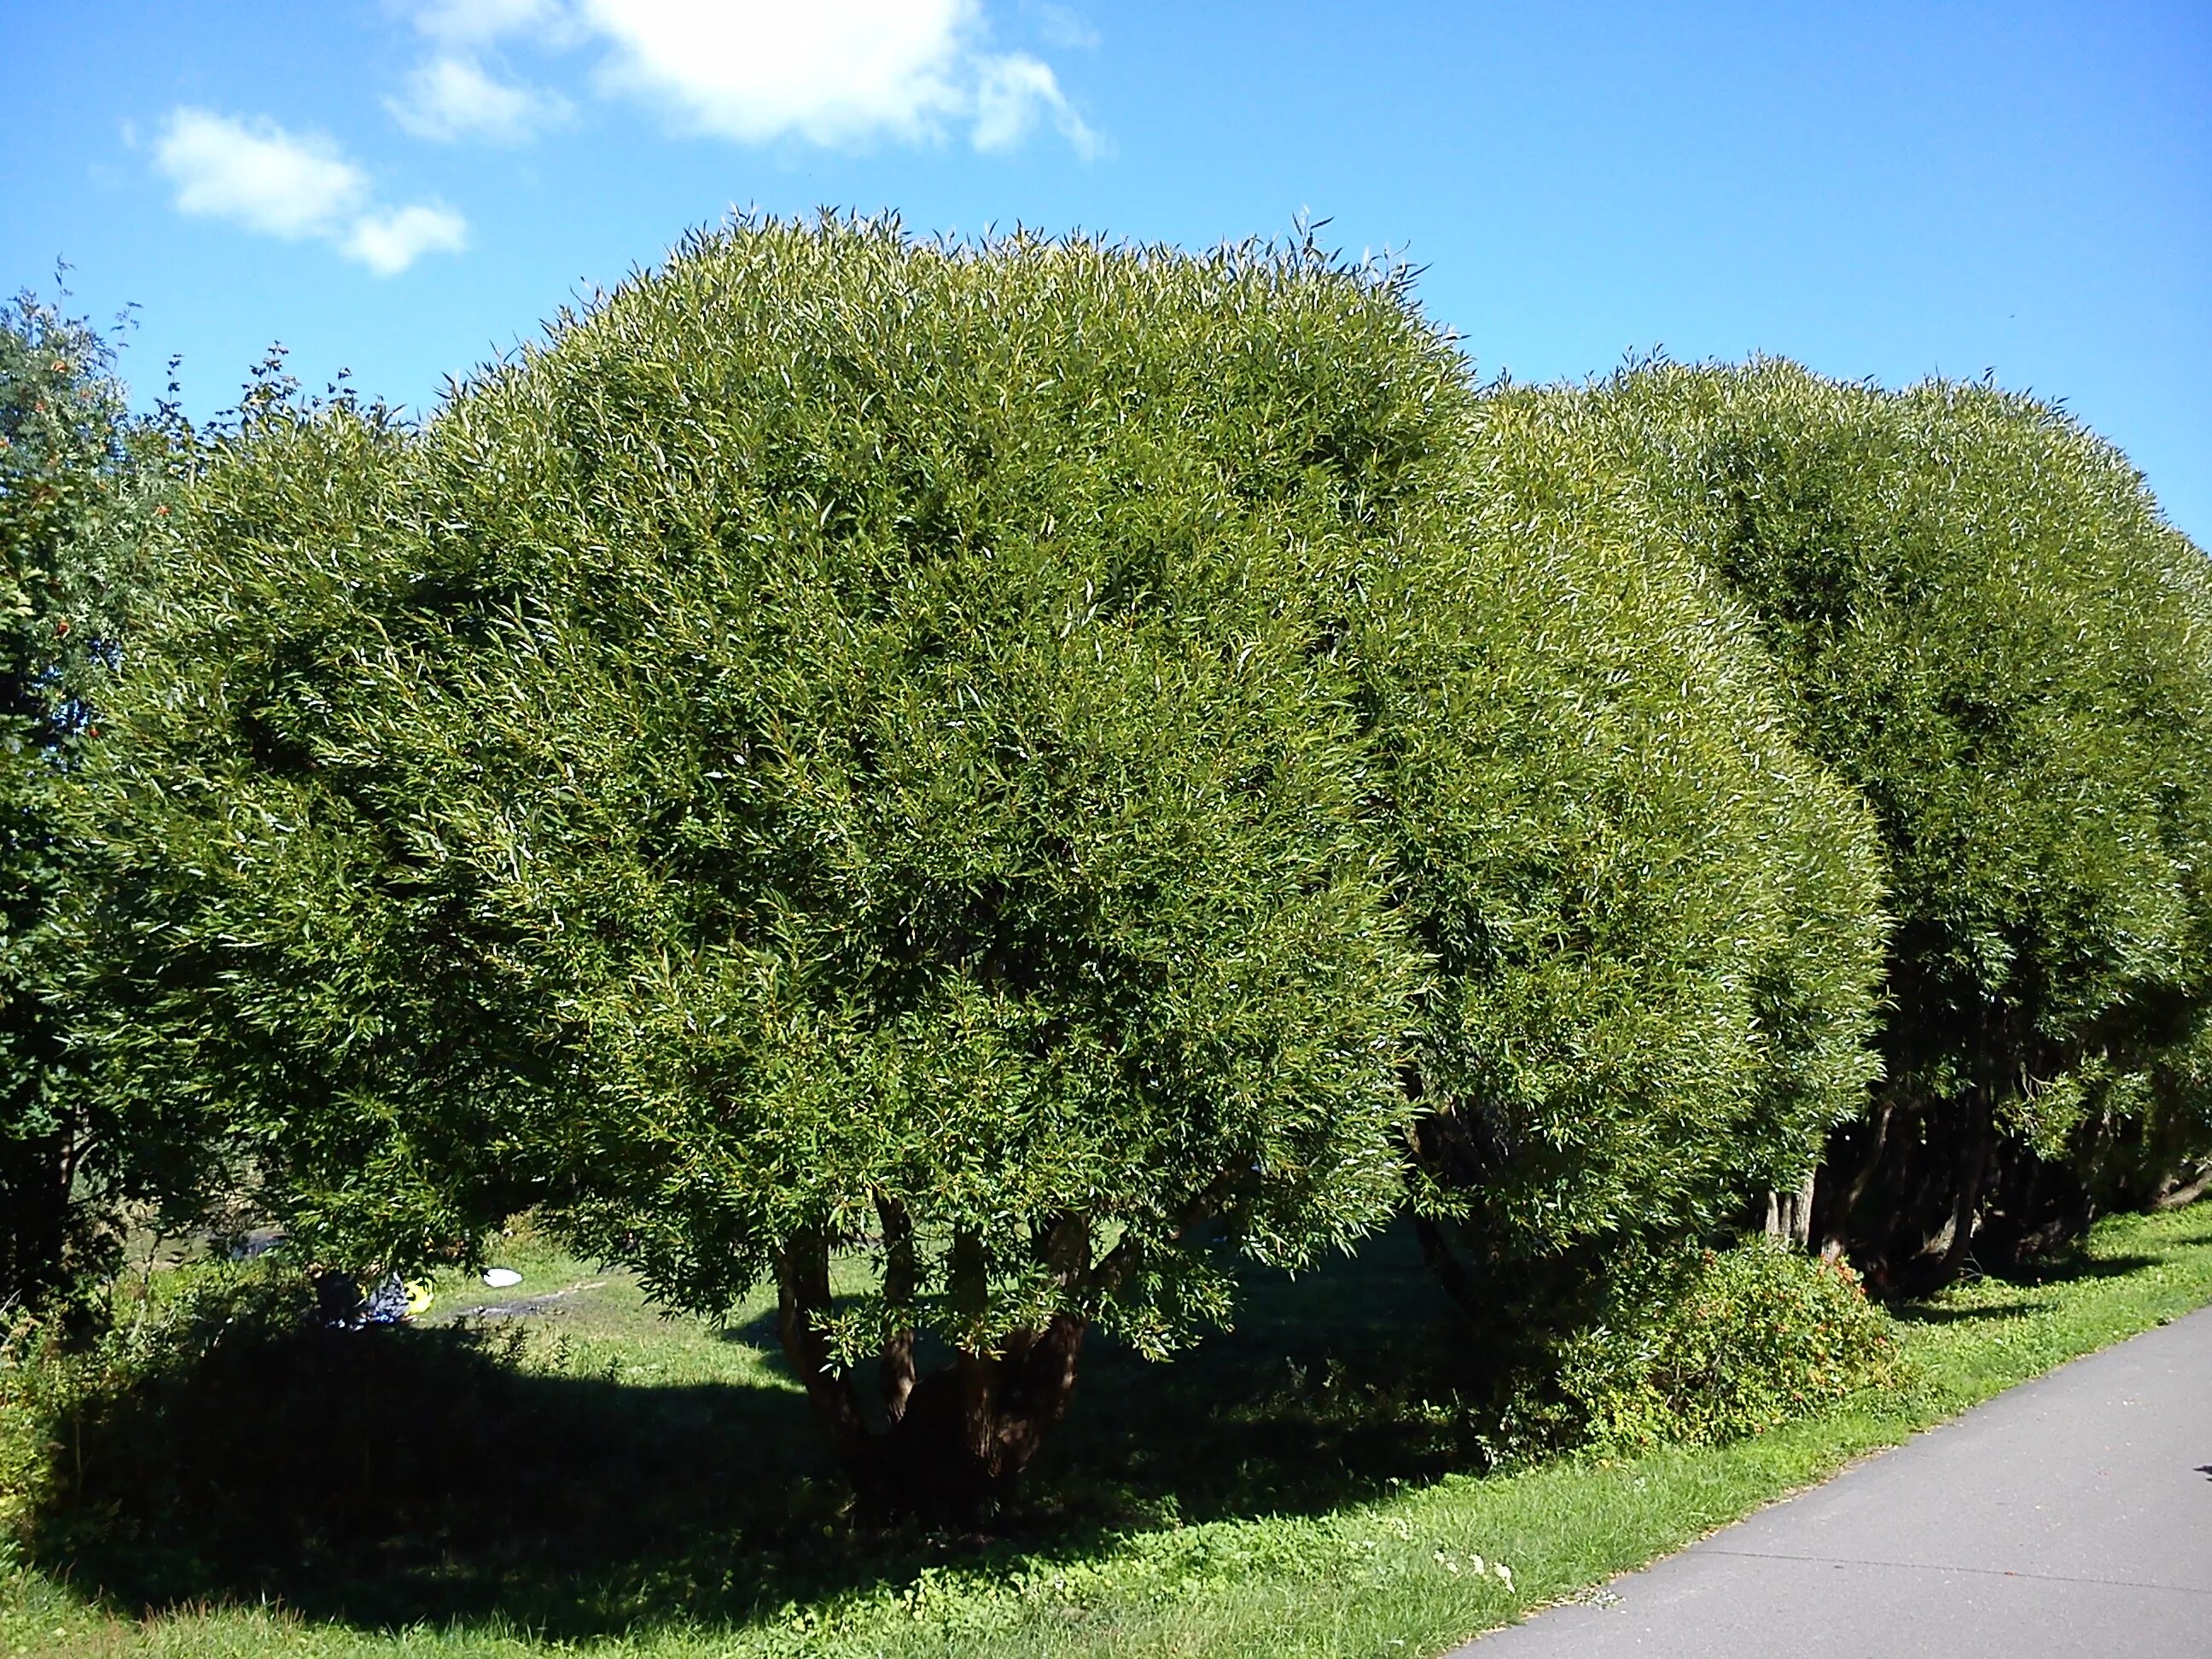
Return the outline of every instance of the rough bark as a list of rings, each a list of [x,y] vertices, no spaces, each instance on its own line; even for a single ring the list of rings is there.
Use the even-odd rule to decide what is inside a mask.
[[[1980,1074],[1962,1099],[1924,1100],[1906,1084],[1891,1083],[1876,1098],[1871,1117],[1832,1135],[1815,1189],[1815,1233],[1826,1255],[1849,1255],[1872,1290],[1891,1296],[1923,1294],[1956,1277],[1971,1261],[1999,1271],[2046,1252],[2082,1232],[2112,1200],[2112,1182],[2098,1183],[2083,1174],[2095,1160],[2084,1150],[2052,1160],[2001,1127],[2002,1109],[2014,1073],[2049,1076],[2063,1067],[2063,1056],[2021,1051],[2025,1039],[2006,1034],[2004,1016],[1994,1010],[1984,1017]],[[1910,1073],[1910,1064],[1893,1054],[1892,1077]]]
[[[1985,1085],[1977,1089],[1967,1155],[1960,1175],[1941,1254],[1936,1255],[1933,1274],[1935,1285],[1947,1283],[1957,1276],[1978,1232],[1984,1190],[1997,1140],[1991,1090]]]
[[[2160,1211],[2181,1208],[2197,1201],[2212,1189],[2212,1166],[2209,1166],[2191,1177],[2179,1178],[2155,1196],[2152,1206]]]
[[[850,1462],[862,1455],[868,1436],[848,1373],[837,1366],[821,1321],[833,1305],[829,1278],[829,1243],[823,1234],[810,1231],[796,1235],[777,1258],[779,1335],[787,1361],[804,1388],[816,1417],[841,1457]]]
[[[1897,1100],[1887,1093],[1876,1097],[1870,1121],[1846,1126],[1831,1135],[1826,1155],[1814,1176],[1813,1230],[1821,1238],[1821,1255],[1833,1261],[1851,1253],[1853,1220],[1884,1161],[1893,1126],[1900,1111]]]
[[[967,1524],[1008,1493],[1063,1416],[1072,1396],[1086,1320],[1062,1313],[1042,1328],[1012,1332],[996,1352],[961,1351],[951,1363],[920,1378],[900,1419],[866,1444],[854,1468],[855,1481],[870,1509],[888,1518],[908,1514]]]
[[[1789,1192],[1769,1188],[1765,1231],[1768,1236],[1798,1250],[1808,1247],[1811,1235],[1815,1173],[1808,1170],[1798,1185]]]

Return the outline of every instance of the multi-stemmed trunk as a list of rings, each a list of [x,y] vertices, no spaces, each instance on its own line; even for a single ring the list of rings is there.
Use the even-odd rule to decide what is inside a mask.
[[[974,1521],[1007,1493],[1067,1409],[1089,1318],[1075,1311],[1060,1311],[1038,1326],[1001,1333],[987,1344],[957,1345],[950,1362],[922,1374],[917,1368],[915,1334],[910,1325],[894,1324],[876,1353],[880,1408],[866,1409],[853,1370],[839,1363],[823,1325],[831,1309],[830,1239],[819,1233],[796,1237],[778,1256],[779,1329],[787,1360],[805,1387],[813,1411],[846,1466],[866,1509],[882,1519],[915,1516],[964,1523]],[[1094,1263],[1090,1226],[1079,1217],[1063,1215],[1042,1234],[1039,1254],[1066,1301],[1087,1305],[1127,1272],[1134,1253],[1120,1248]],[[981,1331],[989,1316],[988,1262],[981,1237],[966,1231],[953,1237],[946,1266],[948,1297],[958,1327]],[[917,1276],[913,1224],[899,1205],[886,1200],[878,1206],[883,1225],[885,1302],[894,1310],[912,1306]]]
[[[1921,1295],[1957,1278],[1972,1261],[1986,1267],[2004,1267],[2085,1228],[2098,1211],[2094,1194],[2070,1159],[2052,1160],[2002,1126],[2007,1092],[2032,1071],[2048,1076],[2063,1068],[2064,1056],[2033,1051],[2018,1012],[1990,1004],[1977,1018],[1972,1080],[1960,1091],[1932,1096],[1914,1086],[1910,1057],[1891,1055],[1891,1078],[1875,1099],[1871,1115],[1833,1133],[1817,1178],[1814,1206],[1814,1234],[1829,1256],[1847,1255],[1875,1290],[1892,1295]]]
[[[2005,1012],[1985,1002],[1973,1019],[1972,1080],[1960,1094],[1928,1095],[1914,1085],[1919,1058],[1896,1047],[1907,1033],[1888,1032],[1887,1081],[1876,1093],[1870,1115],[1833,1133],[1815,1180],[1811,1229],[1826,1255],[1848,1257],[1874,1289],[1893,1294],[1920,1294],[1956,1277],[1973,1249],[1984,1218],[1984,1199],[2003,1157],[1997,1127],[1998,1076],[2007,1024]]]

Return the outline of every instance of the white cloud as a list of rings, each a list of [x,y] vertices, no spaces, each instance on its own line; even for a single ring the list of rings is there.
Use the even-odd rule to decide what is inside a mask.
[[[344,160],[333,143],[322,134],[290,134],[269,119],[243,123],[196,108],[180,107],[172,112],[155,146],[156,166],[177,187],[176,206],[185,213],[233,220],[254,231],[288,239],[328,234],[367,198],[368,180],[361,170]]]
[[[1050,67],[1024,54],[979,58],[972,141],[976,149],[988,152],[1014,149],[1026,138],[1040,112],[1048,114],[1056,128],[1082,158],[1091,159],[1100,149],[1097,137],[1068,104]]]
[[[608,85],[653,99],[695,131],[752,143],[793,135],[825,145],[848,143],[884,133],[906,140],[925,137],[960,106],[961,35],[974,14],[970,0],[584,0],[585,15],[617,50],[604,75]]]
[[[290,132],[265,118],[244,122],[193,107],[173,110],[155,146],[155,165],[176,187],[175,206],[184,213],[230,220],[251,231],[289,240],[313,238],[328,241],[381,276],[398,273],[426,251],[457,251],[465,240],[465,224],[459,214],[439,204],[416,204],[392,210],[371,205],[368,179],[325,134]]]
[[[460,214],[440,204],[416,204],[397,209],[373,211],[359,217],[340,246],[343,252],[368,266],[375,275],[389,276],[404,270],[422,254],[431,252],[459,252],[466,245],[466,222]]]
[[[571,112],[565,100],[549,94],[493,79],[469,58],[442,54],[419,66],[410,77],[405,98],[386,100],[387,108],[404,131],[441,143],[476,137],[500,143],[520,143],[542,129],[565,122]]]
[[[937,140],[955,123],[967,123],[979,150],[1014,149],[1044,119],[1085,157],[1097,154],[1099,141],[1071,106],[1052,70],[1036,57],[987,51],[982,0],[412,0],[414,25],[441,49],[411,77],[409,96],[389,106],[408,130],[438,138],[476,136],[517,142],[552,118],[559,101],[484,73],[482,55],[504,44],[553,52],[592,39],[606,49],[595,78],[603,91],[641,99],[683,130],[753,143],[790,138],[836,146],[885,137],[909,143]],[[1072,10],[1048,4],[1040,11],[1048,33],[1061,45],[1095,44],[1096,36]]]

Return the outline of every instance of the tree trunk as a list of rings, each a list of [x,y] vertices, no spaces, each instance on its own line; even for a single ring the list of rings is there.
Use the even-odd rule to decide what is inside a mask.
[[[1062,1313],[1041,1328],[1012,1333],[999,1352],[961,1352],[951,1363],[919,1379],[900,1418],[866,1446],[854,1470],[866,1506],[884,1519],[912,1516],[966,1525],[974,1523],[1010,1491],[1065,1413],[1073,1392],[1087,1321]]]
[[[1816,1170],[1808,1170],[1796,1187],[1789,1192],[1769,1188],[1765,1234],[1796,1250],[1807,1249],[1811,1235]]]
[[[889,1196],[878,1195],[877,1206],[884,1235],[885,1258],[884,1295],[888,1307],[910,1312],[917,1287],[917,1268],[913,1225],[902,1206]],[[887,1422],[896,1425],[902,1419],[916,1382],[915,1333],[910,1322],[887,1335],[879,1360],[881,1396]]]
[[[2154,1197],[2152,1208],[2160,1211],[2179,1209],[2195,1202],[2212,1189],[2212,1167],[2209,1167],[2189,1178],[2169,1177],[2168,1184]]]
[[[1889,1127],[1898,1113],[1897,1101],[1886,1093],[1874,1102],[1874,1129],[1857,1134],[1844,1129],[1829,1138],[1827,1154],[1814,1174],[1814,1215],[1807,1221],[1820,1236],[1820,1254],[1835,1261],[1851,1248],[1851,1219],[1882,1164],[1882,1157],[1889,1149]],[[1844,1176],[1838,1159],[1863,1139],[1872,1142],[1850,1165],[1850,1176]]]
[[[965,1231],[954,1236],[947,1263],[947,1292],[955,1316],[956,1355],[950,1364],[918,1376],[912,1325],[892,1323],[878,1353],[882,1381],[883,1426],[871,1428],[848,1373],[836,1364],[823,1328],[832,1308],[826,1235],[798,1234],[776,1258],[780,1333],[785,1354],[871,1516],[884,1520],[915,1516],[971,1526],[1008,1492],[1066,1412],[1088,1318],[1063,1310],[1038,1328],[1016,1329],[986,1346],[989,1297],[988,1260],[980,1236]],[[1032,1248],[1064,1290],[1103,1292],[1135,1263],[1125,1244],[1094,1266],[1087,1221],[1063,1214],[1034,1235]],[[884,1228],[885,1301],[894,1310],[911,1307],[919,1278],[912,1220],[895,1200],[879,1196],[877,1210]]]
[[[848,1373],[837,1368],[819,1319],[833,1307],[829,1279],[829,1246],[825,1236],[811,1231],[797,1234],[776,1259],[779,1336],[788,1364],[806,1391],[811,1407],[840,1456],[850,1463],[861,1455],[868,1437]]]
[[[1460,1259],[1439,1224],[1429,1218],[1415,1216],[1413,1224],[1424,1260],[1440,1285],[1465,1314],[1480,1320],[1489,1310],[1478,1291],[1474,1279]]]
[[[1975,1235],[1991,1158],[1997,1139],[1991,1091],[1985,1086],[1977,1088],[1972,1146],[1955,1197],[1948,1237],[1936,1265],[1937,1284],[1948,1283],[1956,1277]]]
[[[66,1284],[70,1272],[70,1189],[73,1172],[67,1134],[59,1133],[0,1147],[0,1307],[37,1308]]]

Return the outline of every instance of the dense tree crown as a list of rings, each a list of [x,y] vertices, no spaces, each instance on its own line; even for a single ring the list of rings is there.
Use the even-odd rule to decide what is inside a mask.
[[[1626,1296],[1684,1247],[1801,1207],[1816,1163],[1827,1231],[1879,1265],[1936,1263],[2111,1192],[2147,1196],[2205,1136],[2206,574],[2116,457],[2048,408],[1978,388],[1839,388],[1785,365],[1635,371],[1588,388],[1478,390],[1395,269],[1344,265],[1300,245],[1187,253],[1083,240],[916,243],[892,223],[823,219],[704,234],[405,427],[375,407],[257,397],[150,538],[164,580],[115,684],[83,829],[106,862],[72,935],[102,970],[102,1065],[148,1112],[217,1113],[238,1172],[326,1260],[400,1263],[456,1253],[525,1204],[678,1306],[714,1312],[772,1280],[786,1352],[865,1489],[890,1505],[973,1506],[1021,1468],[1066,1401],[1085,1331],[1100,1322],[1157,1354],[1229,1313],[1231,1256],[1297,1267],[1413,1204],[1431,1260],[1468,1305],[1536,1329]]]
[[[1405,1109],[1395,1068],[1418,959],[1376,869],[1374,783],[1341,641],[1358,570],[1462,389],[1457,356],[1409,312],[1395,275],[1337,267],[1304,250],[1236,249],[1203,258],[1080,242],[920,246],[888,225],[828,222],[708,235],[455,397],[416,437],[350,407],[264,421],[204,482],[172,547],[180,571],[167,632],[146,651],[133,717],[137,876],[167,914],[160,963],[195,1073],[220,1079],[283,1163],[295,1221],[392,1257],[468,1231],[525,1194],[679,1304],[717,1310],[765,1273],[784,1290],[787,1341],[842,1437],[862,1434],[859,1403],[824,1368],[876,1351],[901,1413],[918,1332],[942,1334],[971,1361],[955,1381],[969,1437],[990,1440],[993,1401],[1055,1403],[1085,1321],[1100,1316],[1153,1347],[1219,1314],[1224,1284],[1200,1245],[1221,1234],[1261,1261],[1297,1265],[1380,1223],[1396,1204]],[[828,1253],[863,1243],[874,1254],[871,1292],[831,1305]]]
[[[1220,1310],[1223,1287],[1194,1242],[1224,1231],[1262,1260],[1299,1264],[1393,1207],[1412,1114],[1427,1200],[1490,1268],[1700,1235],[1800,1175],[1861,1091],[1878,921],[1869,834],[1854,805],[1796,750],[1743,610],[1632,517],[1567,511],[1590,436],[1549,411],[1473,397],[1461,359],[1409,307],[1399,278],[1270,249],[1190,257],[1073,242],[918,247],[888,227],[826,223],[706,237],[459,395],[416,437],[353,407],[265,421],[204,482],[175,544],[187,569],[133,730],[176,817],[148,868],[195,1075],[223,1077],[266,1132],[296,1222],[346,1228],[384,1256],[459,1238],[524,1195],[683,1304],[715,1309],[773,1273],[803,1372],[879,1350],[902,1401],[915,1334],[934,1329],[973,1354],[1048,1349],[1054,1320],[1104,1316],[1153,1346]],[[865,1241],[877,1254],[873,1292],[832,1308],[829,1254]],[[858,1407],[825,1385],[825,1410],[853,1437]]]
[[[1765,644],[1795,694],[1801,740],[1864,797],[1881,830],[1896,919],[1881,1043],[1887,1076],[1871,1119],[1840,1136],[1821,1200],[1825,1228],[1870,1265],[1902,1274],[1949,1270],[1970,1248],[2002,1254],[2131,1187],[2140,1189],[2208,1145],[2198,1052],[2208,993],[2206,836],[2212,816],[2212,577],[2203,553],[2166,524],[2124,458],[2049,404],[1983,386],[1933,382],[1899,394],[1827,382],[1784,362],[1732,369],[1649,366],[1585,393],[1613,430],[1613,471],[1680,543],[1752,604]]]
[[[1405,904],[1435,965],[1413,1074],[1430,1117],[1419,1131],[1431,1210],[1462,1212],[1459,1237],[1472,1251],[1445,1275],[1491,1309],[1528,1305],[1562,1289],[1554,1267],[1578,1278],[1622,1249],[1665,1249],[1735,1224],[1769,1188],[1797,1188],[1831,1128],[1861,1110],[1873,1060],[1865,1046],[1880,960],[1879,858],[1863,809],[1791,742],[1788,708],[1744,609],[1626,495],[1589,489],[1605,434],[1577,402],[1499,391],[1486,398],[1468,425],[1453,487],[1455,532],[1439,562],[1402,564],[1356,632],[1376,684],[1378,750],[1390,779],[1389,849]]]

